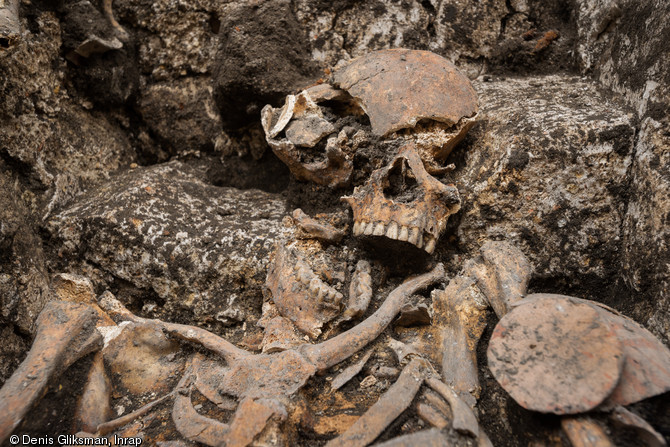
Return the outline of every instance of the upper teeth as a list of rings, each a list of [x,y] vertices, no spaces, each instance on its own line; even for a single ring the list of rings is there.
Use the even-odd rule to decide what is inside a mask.
[[[391,222],[387,225],[381,222],[373,222],[355,221],[353,227],[353,232],[355,236],[365,235],[368,236],[385,236],[390,239],[402,241],[406,241],[411,243],[419,248],[423,248],[427,253],[432,254],[435,248],[436,242],[436,238],[431,234],[423,231],[417,227],[411,227],[400,225],[395,222]]]

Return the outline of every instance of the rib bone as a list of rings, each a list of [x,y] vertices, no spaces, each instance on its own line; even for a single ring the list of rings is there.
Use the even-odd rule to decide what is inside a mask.
[[[429,372],[430,367],[427,361],[419,357],[415,357],[404,369],[396,382],[380,397],[378,401],[343,434],[327,443],[326,447],[365,447],[375,440],[398,416],[408,408]]]

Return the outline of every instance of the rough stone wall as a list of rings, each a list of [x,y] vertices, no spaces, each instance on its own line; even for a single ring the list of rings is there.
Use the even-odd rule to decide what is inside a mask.
[[[623,224],[623,248],[620,274],[633,292],[632,299],[636,301],[636,317],[644,321],[656,334],[664,337],[666,343],[670,343],[670,222],[670,132],[670,52],[667,47],[670,36],[670,5],[662,0],[643,2],[623,0],[608,0],[590,1],[577,1],[577,18],[580,40],[578,52],[583,70],[593,74],[603,87],[622,97],[636,112],[639,123],[633,162],[629,175],[628,204]]]

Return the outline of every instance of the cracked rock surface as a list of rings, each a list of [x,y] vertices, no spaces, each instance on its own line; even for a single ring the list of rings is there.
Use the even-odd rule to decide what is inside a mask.
[[[255,190],[242,191],[231,188],[220,188],[204,184],[194,171],[177,161],[152,167],[130,170],[115,176],[114,180],[83,195],[71,204],[53,215],[47,223],[62,258],[83,261],[155,296],[154,305],[161,303],[158,313],[188,311],[199,322],[217,321],[227,324],[244,321],[247,312],[260,302],[269,251],[282,232],[281,219],[285,213],[285,203],[278,197]]]

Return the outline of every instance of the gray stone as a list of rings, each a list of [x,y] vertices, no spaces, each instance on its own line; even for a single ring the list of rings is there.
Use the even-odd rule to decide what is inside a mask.
[[[488,0],[475,4],[463,0],[390,2],[377,1],[367,2],[337,2],[330,8],[324,8],[322,2],[299,0],[295,6],[297,18],[307,29],[311,42],[313,59],[326,66],[335,64],[340,60],[359,56],[373,50],[399,47],[432,50],[454,61],[461,58],[475,59],[490,56],[501,31],[503,17],[509,12],[504,0]]]
[[[3,93],[3,98],[0,102],[0,153],[23,166],[25,175],[47,189],[44,199],[46,203],[69,194],[57,190],[67,184],[71,191],[76,189],[79,182],[92,182],[102,179],[121,165],[130,163],[134,157],[128,138],[117,123],[107,115],[88,111],[70,97],[66,89],[65,61],[60,57],[60,34],[59,23],[53,13],[43,12],[35,18],[38,28],[35,32],[27,33],[9,50],[0,55],[0,89]]]
[[[65,259],[75,261],[80,257],[138,288],[153,291],[165,303],[157,314],[173,319],[178,311],[187,310],[193,314],[195,324],[203,324],[218,319],[227,324],[244,320],[246,315],[260,310],[268,253],[279,236],[286,232],[280,221],[285,214],[285,204],[276,196],[256,190],[241,190],[215,187],[203,183],[193,171],[178,161],[152,167],[131,170],[119,175],[99,188],[89,191],[70,206],[56,213],[47,223],[47,227],[61,248],[59,254]]]
[[[113,2],[115,14],[124,23],[129,23],[131,28],[135,29],[139,38],[137,39],[140,69],[143,74],[149,76],[151,82],[168,80],[188,76],[210,73],[216,52],[219,21],[227,2],[221,2],[213,0],[199,0],[184,2],[176,2],[169,0],[154,1],[149,4],[141,0],[117,0]]]
[[[11,331],[13,326],[21,333],[27,335],[33,332],[33,323],[48,300],[52,299],[49,289],[49,278],[45,263],[45,257],[42,242],[31,223],[31,215],[24,201],[24,194],[14,176],[8,175],[4,172],[4,164],[0,162],[0,324]],[[30,194],[26,194],[25,199],[29,200]],[[4,374],[0,370],[0,377]]]
[[[642,123],[635,150],[635,157],[631,174],[632,178],[631,187],[628,193],[631,197],[623,224],[623,244],[622,274],[626,282],[632,289],[630,306],[635,306],[633,315],[670,346],[670,130],[670,118],[660,122],[648,117]]]
[[[204,150],[213,149],[215,141],[221,132],[221,121],[219,113],[212,96],[212,88],[207,80],[196,78],[184,78],[168,82],[154,84],[143,90],[138,106],[139,111],[147,125],[160,141],[172,148],[170,152],[175,153],[182,151]]]
[[[550,76],[477,82],[475,86],[479,93],[483,119],[472,131],[470,148],[454,174],[463,202],[458,229],[459,245],[465,252],[475,252],[486,239],[505,240],[519,246],[530,259],[535,268],[536,278],[568,278],[573,287],[582,279],[593,278],[609,281],[617,275],[622,241],[621,224],[625,210],[626,174],[631,165],[635,130],[634,117],[598,93],[595,85],[577,76]]]
[[[577,47],[583,70],[593,73],[603,86],[617,93],[634,108],[640,122],[630,175],[629,200],[623,226],[624,249],[622,259],[621,275],[631,290],[629,303],[630,313],[638,320],[647,324],[650,330],[670,345],[670,248],[667,242],[670,238],[670,158],[670,135],[667,130],[670,125],[670,52],[667,39],[670,34],[670,4],[663,0],[654,0],[642,2],[631,0],[578,0],[577,23],[581,44]]]

